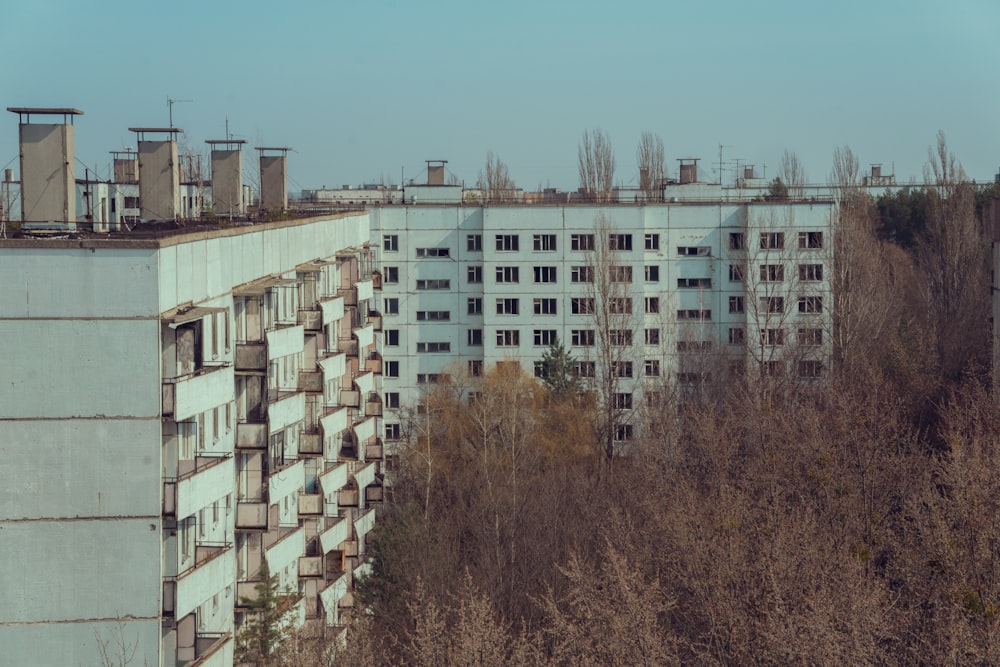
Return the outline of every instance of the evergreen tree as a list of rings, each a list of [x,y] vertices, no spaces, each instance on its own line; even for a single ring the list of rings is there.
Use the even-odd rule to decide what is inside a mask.
[[[266,561],[260,567],[260,582],[255,585],[255,597],[241,597],[240,601],[247,609],[246,621],[240,631],[236,659],[237,664],[247,664],[259,667],[274,664],[278,657],[285,639],[284,631],[285,617],[288,609],[284,607],[279,588],[278,575],[271,576]]]
[[[580,391],[580,381],[576,374],[576,361],[558,338],[557,338],[542,355],[542,371],[541,380],[555,398],[559,400],[575,396]]]

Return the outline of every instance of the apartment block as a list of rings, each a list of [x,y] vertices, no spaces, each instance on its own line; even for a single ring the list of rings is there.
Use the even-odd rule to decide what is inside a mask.
[[[397,406],[413,405],[445,373],[465,372],[475,375],[498,363],[513,361],[537,373],[543,353],[557,338],[572,352],[584,381],[592,375],[600,353],[595,310],[605,301],[617,328],[610,332],[620,363],[623,406],[639,405],[668,381],[682,388],[750,372],[786,375],[797,381],[815,381],[827,374],[830,348],[830,273],[832,269],[832,201],[766,202],[690,201],[656,204],[468,206],[458,202],[432,204],[431,186],[423,186],[418,204],[372,208],[372,246],[379,249],[386,438],[391,441],[402,433]],[[636,432],[623,423],[621,439],[631,439]]]

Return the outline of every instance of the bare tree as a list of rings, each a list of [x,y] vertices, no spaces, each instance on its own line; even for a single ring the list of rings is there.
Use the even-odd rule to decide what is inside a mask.
[[[516,184],[510,176],[508,167],[493,151],[488,151],[484,170],[479,171],[478,188],[483,194],[483,203],[490,204],[502,203],[514,200],[514,193],[516,189]]]
[[[779,165],[778,176],[788,189],[788,195],[793,198],[800,198],[803,194],[803,188],[806,182],[807,177],[804,167],[800,162],[795,152],[786,149],[783,154]]]
[[[975,334],[989,330],[989,247],[988,238],[975,214],[975,191],[958,160],[948,149],[943,131],[938,133],[936,149],[929,151],[929,163],[925,168],[925,179],[928,183],[926,229],[916,248],[915,261],[918,271],[926,280],[925,300],[926,310],[942,373],[945,378],[956,379],[972,362],[981,361],[988,344],[985,336]]]
[[[608,135],[602,129],[593,129],[584,132],[583,136],[578,146],[578,163],[580,186],[586,192],[591,195],[599,202],[605,202],[610,201],[616,165],[614,154]]]
[[[666,173],[664,146],[662,138],[657,134],[651,131],[643,131],[636,153],[636,157],[639,168],[639,187],[645,196],[646,200],[657,200],[661,195],[662,183]]]

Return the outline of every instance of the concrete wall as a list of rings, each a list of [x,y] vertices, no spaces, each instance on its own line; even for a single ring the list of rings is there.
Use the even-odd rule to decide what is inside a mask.
[[[62,124],[20,124],[22,220],[26,222],[76,221],[74,126]]]

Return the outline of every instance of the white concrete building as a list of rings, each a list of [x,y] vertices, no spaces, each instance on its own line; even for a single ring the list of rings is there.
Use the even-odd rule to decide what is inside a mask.
[[[599,346],[595,344],[594,283],[614,281],[622,352],[622,405],[639,405],[652,386],[672,381],[682,386],[723,380],[728,373],[765,372],[809,380],[825,375],[830,349],[830,286],[833,202],[828,200],[800,202],[709,202],[637,205],[488,206],[434,205],[383,206],[372,210],[372,242],[379,247],[387,440],[399,437],[401,429],[397,406],[414,405],[442,373],[469,370],[473,375],[498,362],[517,359],[529,372],[555,338],[560,339],[577,359],[581,376],[592,376]],[[621,440],[633,438],[632,426],[622,424]],[[598,255],[607,266],[594,265]]]
[[[0,640],[6,665],[99,665],[99,643],[135,645],[134,665],[231,665],[245,597],[252,597],[263,559],[289,596],[298,621],[338,626],[357,572],[364,568],[365,542],[381,492],[379,361],[369,303],[372,298],[368,214],[360,213],[150,238],[0,239],[0,335],[8,347],[0,362],[0,516]]]

